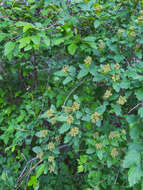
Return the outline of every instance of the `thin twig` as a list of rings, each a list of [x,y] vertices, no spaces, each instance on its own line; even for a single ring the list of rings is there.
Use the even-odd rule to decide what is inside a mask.
[[[135,109],[141,105],[143,105],[143,102],[142,102],[138,104],[129,111],[128,114],[130,113]]]
[[[62,107],[62,110],[64,108],[67,102],[67,101],[74,91],[80,86],[84,83],[87,78],[84,78],[83,80],[78,83],[78,85],[73,88],[70,92],[66,98]]]
[[[116,184],[120,171],[119,169],[118,171],[114,182],[114,186]]]

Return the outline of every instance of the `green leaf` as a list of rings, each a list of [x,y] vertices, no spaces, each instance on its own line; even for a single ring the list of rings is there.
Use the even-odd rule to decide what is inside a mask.
[[[115,82],[114,84],[113,82],[113,87],[116,92],[119,92],[120,90],[120,84]]]
[[[59,129],[59,133],[62,134],[66,132],[70,129],[70,125],[68,124],[63,124],[63,126]]]
[[[141,166],[135,166],[131,167],[128,173],[128,178],[129,184],[131,187],[138,183],[141,178],[143,175],[143,173],[140,167]]]
[[[4,33],[0,33],[0,43],[6,36],[6,34]]]
[[[138,113],[141,118],[143,118],[143,107],[141,107],[138,109]]]
[[[68,48],[68,52],[72,55],[74,55],[76,51],[76,49],[79,47],[75,44],[73,43],[69,45]]]
[[[78,79],[82,78],[88,74],[89,72],[88,68],[84,67],[80,70],[80,71],[77,77]]]
[[[54,39],[53,40],[53,45],[59,45],[64,42],[65,39],[63,38],[56,38]]]
[[[78,167],[78,173],[80,173],[84,171],[84,167],[85,166],[81,165],[79,166]]]
[[[45,168],[45,164],[41,164],[36,171],[36,178],[37,178],[43,174]]]
[[[15,47],[15,42],[8,42],[6,43],[4,49],[5,47],[4,52],[5,56],[9,56],[7,55],[11,54]]]
[[[65,85],[72,81],[74,79],[72,77],[68,76],[63,82],[64,86]]]
[[[39,45],[40,43],[40,39],[41,39],[40,35],[33,35],[35,36],[31,36],[31,42],[32,40],[34,44]]]
[[[135,94],[138,100],[141,100],[139,101],[143,100],[143,88],[141,88],[137,90],[136,89]]]
[[[101,23],[100,22],[99,20],[95,20],[94,25],[94,27],[95,29],[99,27]]]
[[[134,165],[139,165],[140,163],[141,158],[140,157],[140,153],[138,151],[134,150],[129,150],[131,151],[128,151],[126,155],[123,163],[123,167],[125,168],[129,168],[133,165],[136,164]]]
[[[20,45],[19,43],[19,49],[21,49],[25,47],[30,44],[31,38],[29,37],[23,37],[25,38],[21,38],[19,41]]]

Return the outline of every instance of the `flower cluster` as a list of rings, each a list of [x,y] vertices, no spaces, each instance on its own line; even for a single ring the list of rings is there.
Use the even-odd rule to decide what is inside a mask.
[[[51,109],[47,111],[47,117],[49,118],[53,116],[54,110]]]
[[[56,135],[55,138],[56,142],[61,143],[61,136],[60,135]]]
[[[73,111],[72,108],[73,107],[65,106],[64,109],[65,113],[69,114],[70,113]]]
[[[118,138],[120,137],[120,134],[113,131],[111,131],[109,135],[109,139]]]
[[[78,127],[75,127],[71,129],[69,133],[70,135],[74,137],[78,135],[79,131]]]
[[[67,118],[67,120],[66,120],[68,124],[69,124],[73,123],[74,119],[72,115],[68,115]]]
[[[96,139],[99,137],[99,133],[97,132],[93,134],[93,138]]]
[[[95,7],[95,11],[99,12],[102,11],[103,8],[102,5],[99,5]]]
[[[119,29],[118,32],[118,34],[121,34],[125,31],[123,29]]]
[[[130,36],[135,37],[136,35],[136,34],[133,30],[130,34]]]
[[[42,130],[40,133],[40,137],[46,137],[48,133],[48,130]]]
[[[108,98],[113,95],[112,94],[111,90],[106,90],[105,95],[104,93],[104,98]]]
[[[53,162],[55,158],[53,157],[55,156],[49,156],[48,158],[48,162]]]
[[[55,117],[54,116],[51,120],[52,125],[56,124],[56,122],[57,122]]]
[[[117,104],[122,105],[123,105],[127,102],[126,97],[120,96],[118,100],[117,99]]]
[[[69,66],[65,66],[62,68],[62,72],[67,73],[69,72]]]
[[[72,106],[72,110],[75,111],[79,110],[80,106],[81,105],[76,102],[74,102]]]
[[[101,70],[104,74],[105,72],[105,74],[110,72],[111,70],[111,68],[109,64],[106,65],[101,68]]]
[[[54,166],[50,165],[52,166],[49,166],[49,169],[48,169],[50,173],[54,172],[54,168],[55,170]]]
[[[118,152],[116,148],[113,148],[111,152],[111,156],[114,158],[118,156]]]
[[[105,44],[103,43],[105,42],[100,42],[98,46],[99,46],[100,49],[103,49]]]
[[[115,83],[116,81],[120,80],[120,75],[118,74],[113,74],[112,79]]]
[[[103,119],[102,115],[101,115],[97,112],[96,112],[91,115],[91,119],[92,123],[94,123],[98,122],[98,121]]]
[[[135,28],[134,26],[130,26],[129,28],[132,32]]]
[[[48,150],[53,151],[51,150],[55,149],[55,144],[53,142],[49,142],[51,143],[48,143]]]
[[[89,56],[85,58],[84,61],[85,65],[88,66],[91,64],[92,60],[93,59]]]
[[[120,70],[120,64],[116,63],[114,66],[114,68],[118,70],[119,68]]]
[[[101,144],[103,143],[97,143],[96,145],[96,149],[101,149],[103,145]]]

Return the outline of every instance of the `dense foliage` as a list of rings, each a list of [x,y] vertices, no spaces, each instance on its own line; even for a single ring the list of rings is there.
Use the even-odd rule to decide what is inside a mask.
[[[143,132],[142,128],[143,120],[143,60],[142,56],[143,50],[143,4],[142,0],[36,0],[1,0],[0,17],[0,122],[0,190],[57,190],[61,189],[66,190],[123,190],[127,189],[139,190],[143,189],[143,164],[142,160],[143,154]]]

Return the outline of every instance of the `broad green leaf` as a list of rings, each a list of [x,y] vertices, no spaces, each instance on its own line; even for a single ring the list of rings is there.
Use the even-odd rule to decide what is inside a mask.
[[[99,20],[95,20],[94,25],[94,27],[95,29],[99,27],[101,23],[100,22]]]
[[[45,164],[40,164],[42,165],[38,166],[38,169],[36,171],[36,178],[40,178],[38,177],[41,176],[43,173],[45,168]]]
[[[79,166],[78,167],[78,173],[80,173],[84,171],[84,167],[85,166],[81,165]]]
[[[57,38],[53,39],[53,45],[59,45],[64,42],[64,38]]]
[[[133,165],[139,165],[140,163],[140,158],[141,160],[140,155],[140,153],[138,151],[134,150],[129,150],[126,155],[123,163],[123,167],[125,168],[129,168]]]
[[[28,35],[28,37],[21,38],[19,41],[20,45],[19,43],[19,49],[21,49],[25,47],[30,44],[31,39]]]
[[[138,183],[141,178],[143,175],[143,173],[141,168],[138,164],[138,166],[132,166],[129,171],[128,174],[128,178],[129,184],[131,187]]]
[[[9,56],[7,55],[11,54],[15,47],[15,42],[8,42],[6,43],[4,49],[5,47],[4,52],[5,56]]]
[[[82,78],[88,74],[89,72],[88,68],[84,67],[80,70],[80,71],[77,77],[78,79]]]
[[[72,81],[74,79],[72,77],[68,76],[63,82],[64,86],[65,85]]]
[[[66,132],[70,129],[70,125],[68,124],[63,124],[63,126],[59,129],[59,133],[62,134]]]
[[[135,94],[138,100],[141,100],[139,101],[143,100],[143,88],[141,88],[137,90],[136,89]]]
[[[138,113],[141,118],[143,118],[143,107],[141,107],[138,109]]]
[[[6,36],[6,34],[4,33],[0,33],[0,43]]]
[[[32,40],[34,44],[39,45],[40,45],[40,39],[41,39],[40,35],[33,35],[35,36],[31,36],[31,42]]]
[[[72,55],[74,55],[76,51],[76,49],[79,47],[75,44],[73,43],[69,45],[68,48],[68,52]]]

